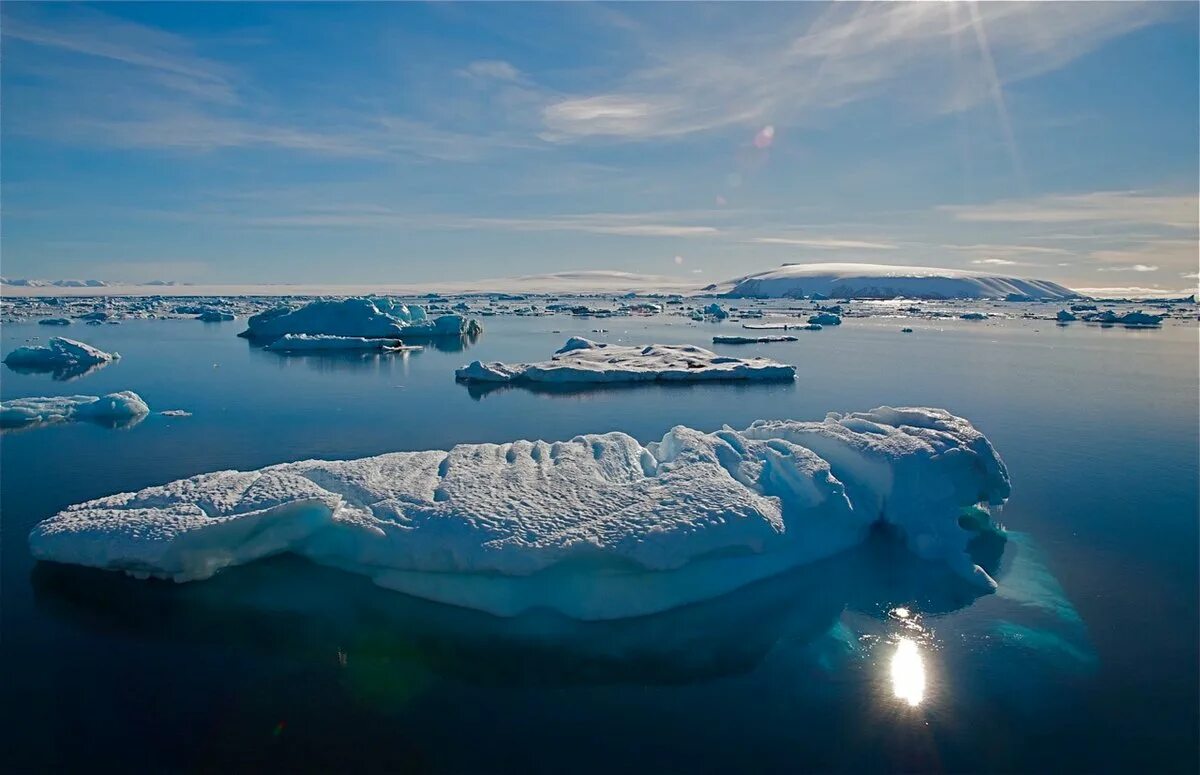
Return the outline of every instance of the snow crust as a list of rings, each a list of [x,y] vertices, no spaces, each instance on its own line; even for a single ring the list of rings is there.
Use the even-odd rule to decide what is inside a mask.
[[[732,297],[829,297],[886,298],[900,297],[942,299],[965,298],[1004,298],[1014,295],[1036,299],[1061,299],[1078,297],[1077,293],[1050,281],[1016,278],[953,269],[849,263],[817,263],[813,264],[790,264],[774,269],[742,277],[711,289]]]
[[[991,520],[976,504],[1002,505],[1010,493],[1006,468],[988,440],[966,420],[937,409],[883,407],[865,413],[830,413],[822,422],[758,421],[745,430],[707,433],[680,426],[647,446],[622,433],[578,436],[570,441],[459,445],[448,451],[400,452],[352,461],[302,461],[249,472],[221,471],[75,505],[36,526],[28,538],[36,558],[182,581],[205,579],[227,567],[286,552],[370,577],[379,585],[429,599],[504,615],[545,607],[581,619],[610,619],[648,614],[723,594],[742,585],[851,548],[884,523],[921,558],[943,561],[985,590],[995,584],[966,554],[967,543]]]
[[[139,395],[131,391],[122,391],[98,397],[84,395],[23,398],[0,402],[0,428],[13,428],[31,425],[80,420],[85,420],[122,425],[138,421],[150,412],[148,406]]]
[[[484,363],[478,360],[456,371],[456,379],[465,382],[526,382],[580,383],[653,381],[657,380],[679,382],[713,380],[789,380],[795,377],[795,367],[763,358],[743,359],[719,355],[709,350],[691,345],[666,345],[626,346],[592,341],[581,337],[571,337],[548,361],[526,364]]]
[[[10,352],[3,362],[12,367],[45,370],[83,368],[112,362],[120,357],[119,353],[109,353],[79,341],[63,337],[51,337],[46,346],[22,346]]]
[[[387,298],[360,297],[341,300],[318,300],[295,309],[289,306],[275,307],[248,318],[248,328],[241,336],[272,342],[287,334],[394,339],[405,337],[430,337],[476,335],[482,330],[478,322],[456,314],[444,315],[430,321],[423,306],[398,304]]]

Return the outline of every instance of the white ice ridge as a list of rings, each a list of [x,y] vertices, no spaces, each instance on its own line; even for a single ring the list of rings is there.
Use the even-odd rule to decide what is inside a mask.
[[[713,344],[745,344],[760,343],[793,342],[798,341],[798,337],[787,335],[748,336],[732,335],[719,335],[713,337]]]
[[[278,465],[251,472],[221,471],[72,506],[33,528],[29,540],[35,558],[184,581],[206,579],[223,568],[286,552],[371,577],[377,584],[422,597],[508,616],[544,606],[581,619],[610,619],[648,614],[719,595],[766,576],[837,553],[863,541],[876,523],[890,524],[918,556],[943,561],[976,584],[995,585],[966,555],[967,544],[984,523],[974,505],[1002,505],[1010,492],[1007,470],[986,437],[965,420],[938,409],[882,408],[863,413],[830,413],[822,422],[758,421],[742,432],[727,428],[710,434],[680,426],[647,446],[622,433],[578,436],[570,441],[459,445],[447,451],[401,452],[350,461],[308,461]]]
[[[76,367],[87,367],[111,362],[121,356],[117,353],[109,353],[75,340],[63,337],[51,337],[46,346],[22,346],[10,352],[3,362],[11,367],[42,369],[58,369]]]
[[[149,413],[149,407],[139,395],[131,391],[121,391],[100,397],[83,395],[52,397],[19,398],[0,402],[0,428],[14,428],[36,423],[50,423],[77,420],[87,420],[120,424],[135,421]]]
[[[457,380],[472,382],[513,382],[566,383],[631,382],[659,380],[677,382],[712,380],[792,380],[796,367],[763,358],[745,359],[719,355],[706,349],[690,345],[665,345],[627,346],[596,342],[580,337],[571,337],[548,361],[526,364],[484,363],[478,360],[455,371]]]
[[[369,350],[392,351],[418,350],[422,347],[404,346],[400,340],[394,339],[298,334],[286,334],[267,345],[265,349],[286,352],[340,350]]]
[[[455,314],[446,315],[430,320],[424,308],[418,305],[406,306],[382,297],[362,297],[331,301],[317,300],[297,309],[287,306],[276,307],[250,317],[247,330],[240,335],[254,339],[272,341],[288,334],[397,339],[401,338],[475,335],[482,330],[478,322]]]

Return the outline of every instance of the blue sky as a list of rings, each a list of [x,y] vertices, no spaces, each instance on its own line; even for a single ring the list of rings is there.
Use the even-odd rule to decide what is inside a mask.
[[[815,4],[80,4],[3,4],[2,144],[3,273],[7,276],[208,282],[402,283],[607,268],[713,281],[793,261],[859,261],[982,269],[1055,280],[1077,287],[1195,287],[1197,266],[1198,61],[1196,4]]]

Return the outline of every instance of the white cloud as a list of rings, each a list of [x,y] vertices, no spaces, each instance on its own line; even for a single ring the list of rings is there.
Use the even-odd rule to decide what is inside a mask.
[[[979,265],[1012,266],[1022,265],[1018,262],[1004,259],[994,258],[975,259],[971,263]]]
[[[1109,272],[1123,272],[1127,271],[1138,272],[1153,272],[1158,271],[1159,266],[1140,264],[1105,267],[1099,267],[1096,271]]]
[[[945,205],[937,208],[953,215],[956,220],[977,222],[1040,223],[1080,223],[1099,222],[1156,225],[1180,229],[1197,229],[1199,200],[1196,195],[1157,195],[1135,191],[1099,191],[1082,194],[1058,195],[1045,195],[1023,200],[1008,200],[980,205]]]
[[[592,136],[640,139],[673,136],[722,127],[805,122],[817,113],[873,97],[886,96],[923,103],[934,112],[965,110],[991,99],[1003,124],[1008,120],[1002,92],[1003,84],[1056,69],[1113,39],[1159,19],[1166,11],[1151,4],[987,3],[883,3],[806,6],[808,14],[794,12],[799,6],[726,6],[698,16],[697,26],[715,14],[720,21],[703,29],[680,29],[679,17],[672,18],[673,28],[641,35],[648,64],[628,74],[608,90],[567,96],[550,102],[542,112],[547,139],[562,141]]]
[[[896,249],[896,245],[887,243],[848,239],[828,238],[770,237],[757,237],[749,241],[758,244],[787,245],[836,250],[840,249],[885,250]]]
[[[496,81],[521,81],[521,71],[509,63],[501,59],[479,59],[464,67],[460,72],[464,75],[474,78],[486,79]]]

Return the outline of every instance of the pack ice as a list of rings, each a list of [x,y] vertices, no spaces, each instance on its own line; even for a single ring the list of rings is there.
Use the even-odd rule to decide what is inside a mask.
[[[109,353],[81,342],[64,337],[51,337],[46,346],[22,346],[10,352],[4,360],[5,364],[15,368],[46,370],[84,368],[109,363],[121,356],[117,353]]]
[[[795,375],[795,367],[764,358],[745,359],[719,355],[706,349],[690,345],[666,345],[626,346],[592,341],[581,337],[571,337],[548,361],[528,364],[484,363],[478,360],[455,371],[458,381],[498,383],[506,382],[579,383],[652,381],[657,380],[678,382],[710,380],[792,380]]]
[[[11,428],[29,425],[81,420],[86,420],[119,425],[131,424],[143,418],[149,411],[147,404],[139,395],[131,391],[122,391],[98,397],[85,395],[21,398],[0,402],[0,428]]]
[[[299,308],[279,306],[251,316],[248,320],[248,329],[239,335],[252,339],[273,341],[287,335],[307,335],[393,339],[416,337],[425,338],[430,337],[476,335],[482,330],[478,322],[455,314],[446,315],[430,320],[422,306],[398,304],[387,298],[360,297],[340,300],[317,300]]]
[[[921,558],[940,560],[985,589],[995,584],[966,554],[967,543],[981,530],[993,528],[985,508],[1004,503],[1010,491],[1007,470],[987,439],[966,420],[937,409],[883,407],[864,413],[830,413],[822,422],[758,421],[745,430],[707,433],[681,426],[645,447],[624,433],[579,436],[569,441],[459,445],[448,451],[400,452],[352,461],[303,461],[247,472],[221,471],[75,505],[36,526],[28,538],[35,558],[182,581],[205,579],[227,567],[286,552],[370,577],[380,585],[425,598],[507,616],[543,606],[582,619],[609,619],[647,614],[715,596],[779,572],[858,545],[879,524],[888,525]]]

